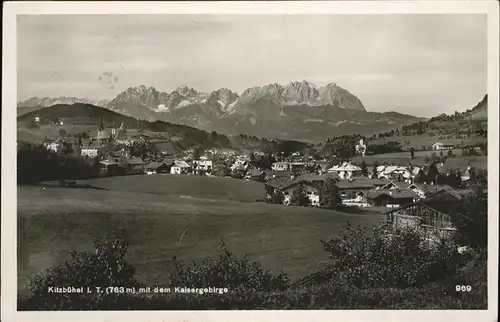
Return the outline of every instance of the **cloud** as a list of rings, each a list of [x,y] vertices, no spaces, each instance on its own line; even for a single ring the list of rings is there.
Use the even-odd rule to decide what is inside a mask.
[[[113,89],[115,88],[115,84],[119,82],[119,78],[118,76],[114,76],[113,72],[103,72],[102,74],[98,76],[98,82],[105,87],[109,89]]]

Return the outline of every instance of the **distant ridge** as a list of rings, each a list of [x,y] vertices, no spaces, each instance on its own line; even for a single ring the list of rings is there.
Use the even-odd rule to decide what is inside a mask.
[[[117,127],[121,125],[125,128],[159,133],[160,141],[166,142],[174,152],[183,151],[192,148],[215,148],[239,150],[262,150],[275,151],[288,146],[300,151],[309,144],[288,140],[279,140],[245,136],[237,136],[233,137],[213,132],[209,133],[205,131],[184,125],[174,124],[162,121],[151,122],[130,117],[102,107],[83,103],[69,104],[58,104],[21,115],[17,117],[17,123],[18,133],[27,134],[34,139],[33,135],[37,132],[37,128],[32,126],[34,118],[37,117],[44,122],[51,122],[55,123],[60,120],[64,120],[64,128],[69,134],[74,127],[76,132],[84,130],[97,133],[102,121],[105,127]],[[39,131],[41,136],[43,131]]]

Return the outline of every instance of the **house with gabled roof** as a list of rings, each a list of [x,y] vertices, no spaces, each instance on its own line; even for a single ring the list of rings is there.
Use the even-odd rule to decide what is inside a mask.
[[[155,161],[151,162],[145,166],[145,171],[147,175],[162,173],[168,173],[170,170],[170,168],[166,163],[162,162],[158,162]]]
[[[407,204],[389,211],[386,213],[387,219],[395,228],[413,228],[431,236],[450,237],[456,229],[452,226],[451,214],[455,212],[456,209],[445,204],[431,200],[421,200],[416,202]]]
[[[438,201],[447,202],[459,202],[463,200],[467,197],[472,195],[475,192],[471,189],[441,189],[441,190],[431,193],[427,196],[427,199],[430,199]]]
[[[192,167],[186,161],[182,160],[175,160],[174,163],[170,169],[170,173],[173,174],[188,174],[192,171]]]
[[[127,172],[133,174],[139,174],[144,173],[144,168],[146,164],[141,158],[137,157],[130,157],[132,158],[127,158],[125,161],[127,169]]]
[[[336,185],[342,200],[342,203],[346,205],[355,205],[364,207],[368,205],[366,195],[368,191],[375,189],[375,186],[367,180],[341,180],[336,182],[335,186]]]
[[[245,179],[251,180],[262,181],[264,177],[264,173],[262,170],[258,170],[258,169],[253,168],[248,170],[245,176]]]
[[[120,163],[113,160],[101,160],[99,162],[100,176],[111,176],[123,174],[125,170]]]
[[[419,198],[418,194],[412,190],[403,190],[395,189],[393,190],[383,189],[367,192],[367,197],[368,201],[372,206],[381,207],[396,208],[409,203],[416,202]]]

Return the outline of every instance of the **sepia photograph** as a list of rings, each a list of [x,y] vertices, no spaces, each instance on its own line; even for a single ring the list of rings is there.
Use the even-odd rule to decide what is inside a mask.
[[[54,3],[44,13],[11,10],[9,18],[15,30],[11,34],[9,64],[13,74],[3,79],[12,99],[2,104],[3,121],[8,109],[13,136],[3,135],[2,143],[12,141],[2,154],[10,154],[12,167],[2,166],[2,202],[10,192],[9,224],[2,205],[2,258],[8,242],[14,265],[2,261],[2,298],[7,282],[16,311],[238,311],[445,310],[483,310],[493,322],[497,303],[497,276],[491,265],[498,260],[498,189],[498,129],[498,76],[498,52],[491,52],[491,36],[498,36],[498,13],[490,15],[499,5],[461,12],[337,12],[316,6],[312,13],[298,11],[282,3],[266,13],[266,3],[254,4],[260,11],[223,11],[225,5],[213,3],[214,10],[191,12],[184,5],[177,14],[173,3],[166,10],[132,11],[120,12],[119,7],[107,4],[107,12],[80,12],[67,3],[63,14]],[[7,265],[15,268],[11,275],[3,272]]]

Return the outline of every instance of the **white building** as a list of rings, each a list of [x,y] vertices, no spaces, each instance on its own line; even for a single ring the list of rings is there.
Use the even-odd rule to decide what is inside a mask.
[[[88,156],[89,158],[93,158],[98,156],[99,152],[99,149],[96,147],[82,147],[81,150],[81,155],[84,156]]]
[[[284,198],[284,202],[282,202],[286,205],[289,205],[291,201],[291,198],[294,192],[298,187],[301,184],[304,189],[305,193],[309,200],[310,200],[311,206],[320,206],[320,194],[318,188],[308,183],[302,182],[292,182],[288,187],[284,187],[283,192]]]
[[[352,177],[353,176],[358,175],[361,170],[361,168],[357,166],[351,164],[347,162],[345,162],[340,165],[334,166],[327,171],[330,173],[336,173],[341,180],[348,179]]]
[[[361,156],[365,156],[366,150],[366,143],[365,145],[363,139],[360,139],[359,143],[355,146],[356,154],[360,154]]]
[[[276,171],[289,170],[290,168],[290,164],[287,162],[274,162],[272,165],[272,170]]]
[[[174,161],[174,165],[171,168],[170,174],[187,174],[190,172],[191,168],[191,167],[187,162],[180,160],[176,161]]]
[[[56,142],[52,142],[52,143],[46,145],[47,149],[47,150],[51,151],[56,152],[59,150],[60,146],[60,144]]]
[[[450,144],[446,144],[439,142],[437,142],[433,144],[432,147],[433,150],[449,150],[454,148],[454,146]]]
[[[213,168],[213,164],[212,160],[202,159],[200,157],[200,160],[194,160],[193,162],[196,167],[197,170],[211,171]]]

